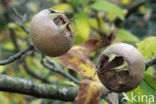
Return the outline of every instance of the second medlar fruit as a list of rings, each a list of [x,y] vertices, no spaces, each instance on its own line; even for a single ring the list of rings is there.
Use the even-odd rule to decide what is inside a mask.
[[[31,22],[30,29],[30,34],[32,41],[37,49],[42,53],[48,56],[50,56],[54,57],[59,56],[64,54],[72,47],[74,40],[74,34],[70,26],[68,18],[66,17],[64,13],[56,11],[52,9],[45,9],[38,13],[34,16]]]
[[[118,43],[112,45],[105,50],[104,51],[100,56],[97,65],[97,73],[100,80],[109,90],[116,92],[126,92],[131,90],[137,87],[142,80],[144,76],[145,66],[144,60],[142,55],[136,48],[131,45],[124,43]]]

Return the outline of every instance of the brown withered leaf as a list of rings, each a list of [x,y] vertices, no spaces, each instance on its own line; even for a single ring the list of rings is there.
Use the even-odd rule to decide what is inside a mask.
[[[5,30],[3,30],[1,31],[0,44],[2,43],[2,44],[6,41],[7,41],[8,38],[10,33],[9,32],[6,28]]]
[[[70,69],[72,69],[77,72],[84,76],[89,77],[87,78],[97,79],[97,74],[94,78],[93,76],[95,71],[95,64],[90,61],[87,56],[81,54],[77,51],[73,49],[72,48],[69,52],[62,56],[58,57],[59,61],[64,65]]]
[[[117,29],[115,29],[109,36],[102,40],[101,41],[93,39],[83,43],[77,46],[75,46],[69,51],[65,54],[59,57],[56,58],[62,63],[62,64],[68,68],[73,70],[79,73],[84,76],[89,77],[87,78],[98,79],[97,75],[96,74],[94,78],[95,68],[96,70],[95,64],[90,61],[86,55],[87,55],[92,52],[97,50],[107,45],[109,45],[114,38],[117,31]]]
[[[98,50],[105,46],[109,45],[114,39],[116,35],[117,31],[117,29],[114,29],[114,30],[110,35],[106,37],[102,40],[91,39],[77,46],[73,47],[73,49],[74,49],[85,55],[91,54],[90,53]]]
[[[78,95],[77,96],[75,99],[74,104],[98,104],[99,99],[100,101],[101,96],[104,91],[105,88],[104,87],[99,81],[91,80],[86,79],[86,80],[81,81]]]

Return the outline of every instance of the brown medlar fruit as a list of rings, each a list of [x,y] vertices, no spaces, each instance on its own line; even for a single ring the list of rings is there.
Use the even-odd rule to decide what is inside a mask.
[[[137,87],[142,80],[144,76],[145,66],[144,60],[142,55],[136,48],[131,45],[124,43],[118,43],[112,45],[105,50],[104,51],[100,56],[97,65],[97,73],[100,80],[109,90],[116,92],[126,92],[131,90]]]
[[[33,43],[38,50],[42,53],[48,56],[50,56],[54,57],[59,56],[64,54],[72,47],[74,40],[74,34],[71,28],[69,23],[69,19],[66,17],[64,13],[56,11],[52,9],[45,9],[38,13],[34,16],[31,22],[30,29],[30,35]]]

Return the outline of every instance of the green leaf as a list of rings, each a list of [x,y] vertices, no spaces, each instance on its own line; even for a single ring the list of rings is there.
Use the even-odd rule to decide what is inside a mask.
[[[150,37],[148,38],[147,38],[139,43],[135,44],[137,45],[137,49],[141,52],[145,60],[149,59],[156,56],[156,37]]]
[[[123,41],[130,42],[138,42],[139,40],[140,39],[128,31],[124,29],[119,29],[117,33],[117,38],[119,38],[123,40]]]
[[[72,7],[75,9],[77,9],[79,4],[79,0],[70,0],[71,2]]]
[[[121,20],[124,20],[125,18],[123,13],[121,9],[121,8],[114,4],[106,1],[98,1],[100,2],[95,2],[95,3],[91,5],[91,9],[92,8],[96,10],[108,12],[113,12],[118,15]]]
[[[150,96],[148,95],[153,95],[155,99],[156,97],[156,90],[154,89],[150,86],[149,85],[148,83],[143,80],[141,84],[140,83],[140,88],[141,88],[145,95]],[[154,101],[153,103],[149,103],[151,104],[155,104]],[[146,104],[147,104],[147,103],[146,102]]]
[[[132,95],[135,95],[133,96],[140,94],[138,95],[143,95],[144,94],[139,85],[137,88],[131,91],[127,92],[127,95],[130,100],[132,100]],[[135,102],[128,101],[128,104],[137,104],[139,103]],[[147,104],[144,102],[140,103],[143,104]],[[138,99],[138,96],[136,96],[136,99]]]
[[[154,102],[148,102],[151,101],[151,95],[154,99],[155,101],[156,94],[156,90],[153,89],[147,82],[143,80],[140,85],[141,86],[139,86],[135,89],[131,91],[127,92],[127,95],[128,97],[131,101],[128,101],[128,104],[154,104]],[[132,101],[132,99],[134,96],[136,100],[135,102],[134,100]]]
[[[72,11],[72,8],[70,4],[64,3],[60,3],[54,6],[52,6],[52,8],[58,11],[63,11],[67,12],[68,11]]]
[[[153,76],[155,72],[155,71],[154,67],[151,66],[147,68],[146,73],[147,74]]]
[[[88,40],[90,32],[90,26],[88,16],[86,13],[77,13],[76,15],[75,13],[75,17],[76,21],[75,19],[76,26],[76,30],[75,31],[76,35],[75,40],[75,44],[78,44],[83,42],[87,40]]]
[[[88,4],[87,3],[90,1],[88,0],[80,0],[82,5],[84,6]]]
[[[145,73],[144,78],[144,79],[152,88],[156,90],[156,80],[150,75]]]

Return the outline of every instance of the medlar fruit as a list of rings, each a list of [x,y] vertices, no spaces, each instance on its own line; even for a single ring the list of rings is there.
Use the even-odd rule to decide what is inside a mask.
[[[64,54],[72,47],[74,39],[74,34],[71,28],[69,23],[69,19],[66,17],[64,13],[59,12],[52,9],[45,9],[38,13],[34,16],[31,22],[30,29],[30,34],[32,41],[37,49],[42,53],[48,56],[52,56],[53,57],[59,56]]]
[[[105,50],[104,51],[100,56],[97,65],[97,73],[100,80],[109,90],[116,92],[126,92],[131,90],[137,87],[142,80],[144,76],[145,66],[144,60],[142,55],[136,48],[131,45],[124,43],[118,43],[112,45]]]

